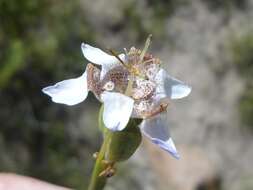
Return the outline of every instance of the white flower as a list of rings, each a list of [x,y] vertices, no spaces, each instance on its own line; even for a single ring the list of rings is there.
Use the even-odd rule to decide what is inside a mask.
[[[125,54],[115,55],[110,55],[99,49],[83,43],[81,47],[83,54],[87,60],[91,62],[87,65],[86,70],[83,75],[77,78],[61,81],[52,86],[46,87],[42,91],[51,97],[53,102],[69,105],[75,105],[85,100],[88,94],[88,91],[92,91],[99,100],[104,103],[104,107],[103,120],[106,127],[113,131],[120,131],[125,128],[129,121],[130,117],[140,118],[144,119],[140,126],[142,133],[150,139],[154,143],[177,158],[179,158],[177,151],[169,133],[169,129],[161,113],[165,111],[168,105],[168,100],[182,98],[188,96],[191,91],[191,88],[175,78],[170,77],[164,69],[160,68],[160,60],[145,52],[132,47],[128,52],[125,49]],[[92,64],[101,65],[101,70],[97,67]]]

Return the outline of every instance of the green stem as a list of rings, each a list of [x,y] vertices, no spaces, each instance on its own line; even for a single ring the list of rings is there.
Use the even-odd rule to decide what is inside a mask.
[[[102,162],[104,160],[106,149],[107,149],[110,138],[110,135],[108,134],[106,135],[105,136],[104,141],[100,150],[97,159],[96,157],[96,162],[93,170],[90,182],[88,189],[89,190],[102,190],[106,184],[107,178],[104,176],[99,176],[100,173],[104,170],[105,170],[106,165]]]

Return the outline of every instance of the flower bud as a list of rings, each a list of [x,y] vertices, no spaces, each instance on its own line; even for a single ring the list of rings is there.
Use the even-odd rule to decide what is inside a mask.
[[[101,128],[104,134],[104,138],[106,136],[110,138],[108,142],[105,154],[105,160],[109,161],[110,162],[117,162],[126,160],[130,158],[134,153],[139,146],[141,142],[142,138],[140,130],[138,126],[141,123],[142,119],[131,118],[128,123],[125,129],[121,131],[111,131],[104,126],[102,116],[103,111],[103,107],[102,105],[99,116],[100,130]]]

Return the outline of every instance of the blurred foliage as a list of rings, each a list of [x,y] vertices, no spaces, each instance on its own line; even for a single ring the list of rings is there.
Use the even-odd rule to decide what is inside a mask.
[[[247,33],[237,37],[238,36],[232,37],[234,39],[231,39],[231,48],[233,57],[233,61],[238,70],[242,76],[247,77],[247,78],[252,76],[253,72],[253,53],[252,55],[253,49],[253,31],[249,32],[247,32]]]
[[[9,80],[16,72],[17,71],[23,67],[25,63],[25,54],[24,50],[25,48],[22,41],[18,40],[13,40],[13,41],[10,45],[9,49],[5,52],[8,56],[6,58],[5,65],[1,68],[0,73],[0,86],[2,87],[6,84],[7,84]]]
[[[240,100],[240,109],[241,117],[243,124],[247,126],[252,130],[253,130],[253,117],[252,119],[253,111],[253,86],[250,86],[250,87],[246,89]]]
[[[241,179],[241,184],[240,189],[243,190],[252,190],[253,188],[253,181],[252,180],[253,176],[248,176],[250,177],[241,177],[240,181]]]
[[[48,98],[41,93],[41,88],[55,81],[71,76],[79,76],[84,69],[84,62],[79,45],[83,41],[89,41],[94,39],[94,34],[88,24],[84,16],[78,0],[60,2],[47,0],[27,0],[23,1],[17,0],[0,0],[0,72],[0,120],[2,124],[0,130],[0,148],[1,152],[0,161],[0,170],[5,171],[11,171],[40,178],[51,182],[76,188],[84,187],[88,180],[83,177],[87,174],[85,168],[80,167],[83,163],[91,153],[90,145],[79,143],[75,143],[67,133],[65,124],[69,117],[68,113],[50,103]],[[88,153],[87,155],[81,155],[80,148]]]
[[[42,88],[59,80],[80,75],[85,67],[79,44],[83,41],[95,43],[96,35],[88,21],[83,8],[78,0],[66,1],[36,0],[0,0],[0,107],[0,120],[2,124],[0,131],[0,170],[19,173],[32,176],[55,183],[77,189],[83,189],[87,184],[87,174],[91,170],[89,161],[92,162],[90,155],[97,149],[84,138],[78,139],[69,135],[66,124],[70,119],[70,114],[60,105],[52,104],[46,96],[41,93]],[[159,1],[155,2],[151,0],[148,4],[152,10],[152,20],[149,29],[143,24],[141,14],[132,3],[124,8],[124,25],[118,25],[119,29],[131,28],[139,39],[145,39],[150,32],[159,35],[164,29],[164,20],[174,11],[176,5],[175,1]],[[99,140],[92,144],[98,145]],[[112,32],[119,32],[112,28]]]
[[[241,97],[239,103],[239,109],[243,126],[246,126],[252,130],[253,130],[253,116],[252,118],[253,112],[253,65],[253,34],[252,30],[249,31],[239,36],[233,36],[230,41],[230,47],[232,55],[232,60],[237,69],[240,74],[246,81],[246,86],[244,92]]]
[[[175,14],[176,9],[180,6],[185,5],[183,4],[190,3],[186,1],[188,0],[177,0],[179,1],[171,0],[147,0],[147,3],[149,7],[152,7],[154,14],[155,17],[162,18],[169,16],[171,16],[174,12]]]
[[[221,176],[218,175],[216,176],[215,177],[210,179],[206,179],[202,181],[197,185],[196,190],[220,190],[224,189],[222,187],[222,180]]]
[[[118,22],[111,26],[111,30],[114,32],[127,31],[128,35],[132,35],[135,40],[141,43],[146,40],[146,38],[149,34],[153,34],[157,39],[165,39],[166,37],[165,33],[166,29],[166,22],[169,17],[173,15],[178,8],[188,3],[188,0],[145,0],[145,6],[143,6],[141,10],[137,5],[139,1],[129,1],[123,9],[123,15],[122,19]],[[144,7],[145,11],[142,10]]]
[[[178,8],[190,2],[186,0],[176,0],[178,1],[172,0],[147,0],[147,3],[150,8],[152,8],[152,18],[151,22],[152,22],[151,26],[149,30],[153,32],[151,33],[155,35],[153,36],[158,36],[165,37],[165,31],[166,21],[168,18],[169,17],[173,15]]]
[[[140,41],[143,41],[148,35],[148,31],[145,27],[140,14],[136,7],[135,3],[132,3],[128,5],[124,8],[124,20],[125,18],[127,19],[120,22],[123,23],[118,26],[122,29],[120,30],[124,30],[124,28],[128,28],[128,29],[132,30],[133,33],[136,34],[136,38]]]
[[[209,6],[212,10],[221,9],[227,10],[233,8],[245,9],[247,6],[247,1],[249,0],[201,0],[204,2]]]
[[[66,123],[78,117],[79,108],[72,108],[74,113],[70,114],[66,107],[51,103],[47,97],[41,93],[41,88],[60,80],[80,75],[84,68],[85,61],[81,53],[80,44],[83,41],[95,43],[97,33],[102,32],[93,30],[85,11],[86,7],[82,7],[79,0],[65,1],[39,0],[0,0],[0,119],[1,123],[0,132],[0,171],[6,171],[15,172],[40,178],[48,181],[78,189],[85,189],[88,180],[86,176],[90,174],[91,155],[97,148],[99,141],[89,142],[85,136],[76,138],[70,135]],[[133,1],[123,8],[123,20],[108,29],[114,34],[126,31],[127,35],[132,32],[137,40],[144,41],[151,32],[156,38],[165,36],[166,22],[169,17],[173,15],[178,7],[191,2],[187,0],[145,0],[147,10],[138,10],[137,1]],[[253,34],[235,41],[231,44],[235,64],[243,75],[251,76],[253,71],[251,53],[253,49]],[[249,120],[253,110],[247,105],[252,105],[252,85],[241,101],[241,111]],[[241,7],[245,4],[246,0],[223,1],[219,0],[212,1],[202,0],[208,2],[213,7],[221,7],[231,3],[234,6]],[[90,108],[95,107],[91,101]]]
[[[89,143],[85,136],[77,139],[70,135],[66,123],[74,117],[59,105],[52,104],[46,96],[41,93],[42,88],[59,80],[80,75],[85,67],[79,44],[83,41],[95,43],[96,35],[86,18],[85,7],[82,7],[79,0],[65,1],[39,0],[0,0],[0,107],[0,120],[2,124],[0,130],[0,170],[19,173],[32,176],[58,184],[78,189],[86,187],[89,174],[91,170],[91,154],[95,151],[99,141]],[[148,29],[143,23],[143,19],[140,11],[132,4],[124,8],[124,17],[123,24],[110,29],[112,33],[116,33],[127,28],[131,29],[140,40],[145,39],[148,34],[160,35],[164,32],[165,19],[172,14],[178,4],[174,1],[156,1],[149,0],[148,5],[152,14]],[[73,107],[75,118],[78,118],[77,109]]]

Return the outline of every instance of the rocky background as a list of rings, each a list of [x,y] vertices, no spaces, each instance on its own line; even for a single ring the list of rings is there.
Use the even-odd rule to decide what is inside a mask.
[[[44,0],[0,0],[0,168],[0,172],[11,172],[34,177],[50,182],[75,189],[86,189],[93,164],[92,154],[99,149],[101,138],[97,128],[97,112],[100,106],[92,94],[87,101],[77,106],[69,107],[51,103],[47,97],[41,93],[41,88],[60,80],[79,76],[83,71],[87,62],[82,56],[80,48],[81,42],[86,42],[104,49],[113,48],[119,52],[134,45],[141,49],[148,34],[153,34],[153,42],[150,50],[163,61],[163,65],[171,75],[185,81],[192,86],[193,90],[190,96],[184,99],[172,102],[168,110],[168,125],[181,156],[181,160],[175,160],[144,139],[141,146],[133,157],[118,168],[116,176],[109,180],[108,190],[140,189],[151,190],[249,190],[253,189],[253,137],[253,0],[124,0],[120,1],[114,0],[78,0],[66,1]]]

